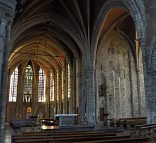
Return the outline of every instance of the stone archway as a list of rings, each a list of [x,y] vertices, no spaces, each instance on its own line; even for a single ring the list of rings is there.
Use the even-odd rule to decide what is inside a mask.
[[[141,94],[141,101],[138,100],[139,95],[138,94],[137,86],[140,86],[142,92],[143,89],[144,91],[144,86],[141,86],[137,84],[137,79],[136,64],[134,60],[134,56],[131,49],[129,44],[125,37],[123,37],[120,33],[116,31],[112,28],[108,33],[104,35],[98,46],[98,49],[96,58],[96,78],[97,86],[98,88],[100,84],[102,79],[101,75],[104,74],[106,77],[106,88],[107,86],[106,95],[107,97],[104,99],[102,101],[105,101],[108,114],[109,112],[110,118],[120,119],[118,118],[124,118],[139,117],[140,113],[138,112],[140,107],[144,109],[145,109],[145,96]],[[101,97],[98,97],[98,91],[97,93],[97,105],[102,105],[101,104]],[[141,116],[146,116],[145,112],[146,111],[142,112]],[[101,113],[98,110],[98,106],[96,108],[97,113]],[[99,115],[97,115],[97,120],[99,120]],[[142,80],[141,85],[144,84]],[[141,76],[143,77],[143,73]],[[139,102],[141,102],[140,104],[139,106]]]

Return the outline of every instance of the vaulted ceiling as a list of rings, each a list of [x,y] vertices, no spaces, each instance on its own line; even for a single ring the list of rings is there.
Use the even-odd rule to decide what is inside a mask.
[[[65,59],[70,63],[72,63],[72,59],[75,58],[79,61],[84,60],[83,57],[89,59],[88,54],[91,50],[89,46],[94,35],[95,35],[94,31],[96,24],[96,20],[103,7],[109,0],[17,0],[17,6],[11,33],[11,52],[9,60],[9,67],[17,65],[30,59],[35,61],[41,65],[45,66],[45,64],[56,69],[63,68]],[[124,32],[131,41],[135,40],[134,39],[135,28],[127,33],[127,26],[133,26],[134,28],[134,23],[128,12],[120,8],[116,8],[113,10],[108,12],[105,19],[102,24],[101,31],[100,35],[102,36],[112,27],[120,30]],[[128,23],[126,23],[126,19],[130,19]]]

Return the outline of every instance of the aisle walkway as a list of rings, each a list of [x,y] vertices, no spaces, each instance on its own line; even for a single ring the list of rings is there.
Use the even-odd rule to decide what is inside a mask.
[[[11,128],[7,126],[5,129],[5,137],[4,135],[5,139],[5,142],[3,143],[11,143],[12,129]]]

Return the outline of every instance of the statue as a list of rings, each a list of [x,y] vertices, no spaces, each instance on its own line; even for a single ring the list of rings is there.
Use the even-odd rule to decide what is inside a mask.
[[[101,84],[99,88],[99,96],[103,96],[106,95],[106,86],[103,84]]]

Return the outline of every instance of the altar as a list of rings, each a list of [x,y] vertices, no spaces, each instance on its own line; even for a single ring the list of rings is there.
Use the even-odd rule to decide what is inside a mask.
[[[59,118],[59,126],[74,126],[75,120],[77,116],[77,114],[56,114],[55,117]]]

